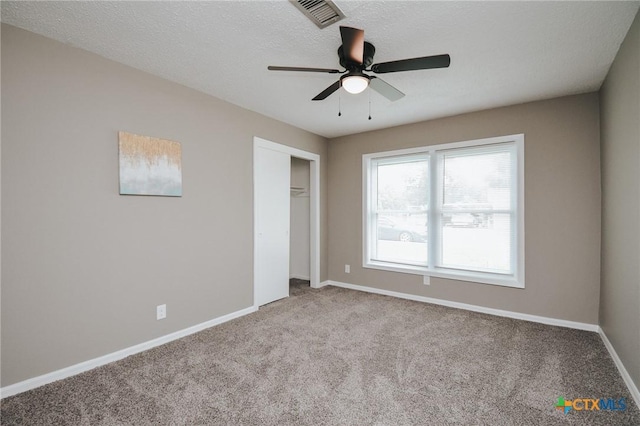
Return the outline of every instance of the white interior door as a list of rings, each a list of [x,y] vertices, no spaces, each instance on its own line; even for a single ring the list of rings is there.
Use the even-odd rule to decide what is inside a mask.
[[[274,301],[289,296],[290,192],[290,168],[291,160],[289,154],[265,148],[258,147],[255,152],[255,175],[254,179],[256,223],[257,229],[256,254],[256,304],[260,306]]]

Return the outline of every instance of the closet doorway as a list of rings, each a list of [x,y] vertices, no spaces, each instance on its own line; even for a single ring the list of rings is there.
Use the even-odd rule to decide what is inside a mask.
[[[309,276],[311,287],[319,287],[320,252],[319,223],[320,218],[319,193],[319,181],[320,159],[319,155],[254,137],[254,161],[253,165],[254,179],[254,306],[258,307],[289,295],[291,228],[291,157],[309,161],[309,184],[308,188],[309,206]]]
[[[289,278],[299,280],[310,281],[310,196],[309,192],[310,180],[310,161],[296,157],[291,157],[290,206],[290,246],[289,269]]]

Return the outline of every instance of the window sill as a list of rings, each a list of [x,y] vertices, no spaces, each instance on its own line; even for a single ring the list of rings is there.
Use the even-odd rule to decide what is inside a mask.
[[[427,276],[469,282],[494,285],[513,288],[524,288],[524,280],[519,280],[515,277],[511,275],[506,275],[467,271],[460,271],[452,272],[446,269],[433,270],[426,267],[407,265],[401,265],[378,261],[371,261],[363,264],[363,268],[373,269],[423,276]]]

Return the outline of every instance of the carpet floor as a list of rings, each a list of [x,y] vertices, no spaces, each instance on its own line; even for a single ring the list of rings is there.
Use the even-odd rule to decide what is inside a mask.
[[[458,424],[489,425],[640,425],[640,413],[598,334],[539,324],[332,287],[311,290],[306,282],[295,281],[291,288],[291,297],[263,306],[258,312],[73,377],[2,400],[0,421],[4,425],[196,424],[299,425],[435,425]],[[568,400],[576,398],[625,398],[626,410],[562,411],[554,407],[560,396]]]

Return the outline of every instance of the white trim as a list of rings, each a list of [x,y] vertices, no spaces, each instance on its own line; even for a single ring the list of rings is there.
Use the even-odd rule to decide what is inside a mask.
[[[371,179],[371,175],[372,171],[369,165],[370,158],[364,155],[363,154],[362,161],[362,210],[362,264],[363,268],[367,266],[372,251],[371,247],[372,243],[371,238],[367,235],[370,235],[370,228],[372,225],[368,217],[372,209],[372,198],[370,193],[369,195],[369,183]]]
[[[629,374],[618,355],[613,346],[607,337],[604,331],[601,327],[598,327],[598,332],[603,342],[614,362],[618,370],[629,390],[629,391],[639,409],[640,407],[640,392],[638,388]]]
[[[330,280],[328,284],[333,286],[394,297],[415,301],[433,304],[476,312],[499,316],[556,326],[589,331],[597,332],[599,327],[597,324],[591,324],[540,316],[515,312],[451,301],[420,296],[404,293],[345,283]]]
[[[255,305],[193,326],[142,343],[96,358],[86,361],[58,370],[4,387],[0,389],[0,399],[14,395],[60,380],[73,376],[147,350],[187,336],[203,330],[212,327],[257,311]]]
[[[295,157],[310,161],[310,185],[309,189],[310,205],[310,286],[313,288],[320,288],[320,155],[270,141],[254,136],[253,157],[254,161],[253,166],[254,210],[254,246],[253,250],[254,258],[254,281],[253,285],[254,299],[254,306],[257,306],[256,298],[257,268],[257,237],[257,216],[255,210],[257,203],[257,194],[255,190],[256,185],[255,181],[256,175],[255,164],[256,153],[258,148],[263,148],[285,153]]]
[[[327,286],[331,284],[331,281],[330,280],[326,280],[322,282],[318,285],[317,289],[318,288],[321,288]]]
[[[310,189],[309,193],[310,199],[310,286],[315,288],[319,287],[320,279],[320,223],[321,218],[320,209],[320,156],[315,154],[307,153],[308,157],[301,157],[310,161]]]
[[[518,187],[516,196],[517,198],[517,227],[516,238],[517,242],[516,265],[516,279],[524,288],[525,282],[525,220],[526,213],[525,206],[525,151],[524,134],[515,135],[517,159],[517,171]]]

